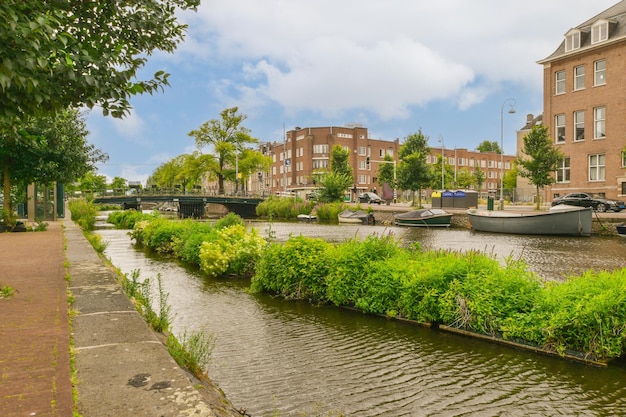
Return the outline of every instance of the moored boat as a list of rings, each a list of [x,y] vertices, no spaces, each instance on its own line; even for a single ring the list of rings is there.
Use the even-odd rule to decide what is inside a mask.
[[[297,215],[297,220],[307,222],[313,222],[317,220],[317,216],[313,214],[301,214]]]
[[[338,214],[338,221],[341,223],[366,224],[375,224],[375,219],[372,213],[368,213],[362,210],[358,210],[354,211],[349,209],[345,209],[345,210]]]
[[[479,211],[475,209],[468,210],[467,212],[472,229],[485,232],[536,235],[557,235],[590,236],[592,228],[592,209],[588,207],[581,207],[560,205],[552,207],[548,212],[523,212],[501,211]]]
[[[394,215],[394,224],[401,226],[422,227],[448,227],[450,226],[452,214],[440,209],[433,208],[429,209],[420,209]]]

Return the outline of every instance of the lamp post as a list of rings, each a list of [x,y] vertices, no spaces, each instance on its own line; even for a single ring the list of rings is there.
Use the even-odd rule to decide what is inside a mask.
[[[503,185],[504,166],[503,157],[504,150],[503,145],[503,115],[504,107],[509,103],[509,108],[508,113],[514,115],[515,111],[514,107],[517,101],[513,98],[507,98],[503,103],[501,107],[501,135],[500,172],[500,191],[499,210],[504,210]]]
[[[445,182],[444,178],[444,148],[445,150],[444,140],[442,136],[440,136],[439,141],[442,145],[441,152],[442,157],[441,164],[442,168],[441,169],[441,182],[442,186],[441,187],[443,193],[444,189]]]

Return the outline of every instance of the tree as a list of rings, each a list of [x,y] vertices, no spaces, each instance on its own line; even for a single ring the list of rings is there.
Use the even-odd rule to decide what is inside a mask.
[[[540,206],[540,198],[539,189],[545,186],[553,184],[555,181],[554,173],[565,156],[553,145],[553,141],[549,136],[547,127],[542,125],[535,125],[532,129],[523,139],[524,146],[521,151],[523,155],[519,155],[516,159],[519,175],[525,178],[528,178],[530,183],[536,185],[536,209],[539,210]]]
[[[252,149],[243,149],[239,158],[239,174],[241,178],[242,186],[242,191],[245,191],[244,188],[252,174],[260,171],[263,172],[267,172],[271,168],[272,162],[272,157],[264,155],[260,152]]]
[[[350,152],[349,150],[345,149],[340,145],[334,145],[331,150],[330,168],[332,173],[339,174],[344,174],[353,177],[353,172],[349,162]]]
[[[178,10],[196,10],[200,0],[146,0],[139,2],[29,0],[3,0],[0,4],[0,66],[0,124],[7,128],[23,117],[84,105],[90,108],[100,104],[104,113],[119,117],[127,114],[130,109],[129,97],[136,94],[153,93],[168,85],[167,74],[159,71],[146,81],[135,81],[138,71],[145,65],[148,57],[158,50],[172,52],[183,39],[187,26],[178,22],[176,16]]]
[[[442,155],[437,155],[438,161],[431,165],[431,180],[430,182],[431,188],[436,189],[442,188],[444,190],[450,188],[449,186],[454,183],[454,169],[451,165],[446,163],[446,158],[442,158]],[[443,165],[443,185],[442,182],[442,163]]]
[[[394,188],[398,187],[397,182],[397,167],[393,157],[387,153],[383,159],[384,163],[379,163],[377,175],[377,182],[382,185],[386,184],[390,185]]]
[[[83,192],[90,192],[102,190],[106,189],[106,177],[103,175],[99,175],[92,172],[88,172],[78,179],[76,184],[72,187]]]
[[[498,154],[502,154],[502,150],[499,145],[497,141],[490,141],[486,140],[482,142],[481,142],[476,149],[480,152],[494,152]]]
[[[472,174],[468,168],[462,168],[457,173],[457,187],[463,189],[467,189],[471,186],[475,184],[475,178]]]
[[[480,194],[482,187],[486,180],[486,176],[485,172],[481,170],[479,166],[477,165],[473,173],[474,180],[477,187],[478,192],[480,196]]]
[[[211,172],[217,177],[219,193],[224,195],[224,181],[229,171],[234,172],[233,168],[237,163],[238,154],[243,151],[244,145],[248,144],[257,143],[257,139],[250,137],[250,130],[240,125],[248,117],[238,112],[238,107],[232,107],[224,110],[220,113],[221,119],[212,119],[202,124],[199,129],[190,131],[188,135],[195,138],[196,146],[200,148],[207,146],[212,147],[212,151],[217,155],[217,164],[211,168]]]
[[[16,140],[7,140],[5,136],[0,138],[0,165],[4,168],[1,175],[4,185],[4,199],[3,208],[6,224],[12,224],[13,220],[12,216],[11,183],[17,188],[24,188],[29,184],[35,182],[46,184],[53,182],[71,183],[87,173],[95,170],[95,164],[107,160],[109,156],[87,143],[86,138],[88,134],[83,116],[76,110],[69,109],[53,115],[27,118],[19,125],[15,125],[16,130]]]
[[[115,190],[118,189],[125,189],[127,186],[127,180],[121,177],[117,176],[112,179],[112,180],[110,184],[110,187]]]
[[[424,135],[420,129],[417,133],[410,134],[404,140],[399,152],[400,163],[398,169],[398,185],[401,189],[412,191],[414,203],[415,197],[415,192],[418,191],[418,206],[421,207],[421,189],[429,186],[431,179],[430,168],[426,162],[426,159],[430,151],[428,144],[428,137]]]
[[[320,192],[320,201],[325,202],[343,201],[345,191],[353,184],[354,180],[352,170],[349,164],[349,151],[338,145],[334,145],[331,150],[330,165],[330,173],[317,174],[316,182],[321,185]]]

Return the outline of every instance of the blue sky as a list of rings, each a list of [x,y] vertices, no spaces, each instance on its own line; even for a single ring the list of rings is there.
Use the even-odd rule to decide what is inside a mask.
[[[153,54],[144,70],[147,75],[162,69],[170,74],[170,85],[163,93],[133,97],[133,113],[121,121],[103,116],[97,107],[88,114],[89,141],[111,156],[107,163],[98,166],[98,174],[144,182],[158,165],[182,153],[195,151],[195,143],[187,133],[219,115],[223,109],[235,106],[248,117],[243,123],[260,142],[282,141],[283,131],[299,126],[339,126],[360,122],[374,138],[392,140],[421,130],[437,148],[442,137],[446,148],[475,148],[482,140],[500,141],[502,120],[505,154],[515,154],[515,131],[524,126],[527,114],[541,114],[543,67],[535,62],[549,56],[559,45],[567,31],[617,3],[617,0],[474,0],[393,0],[384,2],[380,0],[204,0],[197,13],[183,12],[179,18],[190,26],[186,38],[174,54]],[[508,101],[501,121],[501,109],[507,98],[514,98],[516,114],[507,113]]]

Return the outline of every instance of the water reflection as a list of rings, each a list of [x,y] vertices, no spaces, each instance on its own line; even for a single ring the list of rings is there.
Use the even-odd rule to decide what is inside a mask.
[[[248,280],[207,279],[196,271],[185,269],[175,261],[149,257],[133,248],[125,231],[102,229],[101,234],[109,244],[105,254],[126,274],[139,269],[143,278],[161,274],[174,313],[173,330],[178,334],[184,329],[203,329],[216,335],[217,341],[209,373],[236,406],[245,408],[253,416],[291,415],[404,416],[484,416],[622,415],[626,388],[623,367],[599,369],[416,326],[410,324],[327,306],[312,306],[306,303],[285,301],[264,295],[252,295],[246,292]],[[558,260],[549,258],[552,252],[559,257],[572,255],[571,247],[584,239],[540,239],[524,242],[487,235],[476,235],[464,230],[429,230],[340,226],[317,228],[303,224],[271,224],[277,239],[286,239],[290,233],[308,234],[336,239],[366,235],[373,231],[380,234],[393,233],[408,241],[419,241],[426,247],[460,250],[474,249],[491,251],[498,256],[541,254],[552,271],[557,271]],[[585,239],[588,248],[597,244],[592,239]],[[271,225],[256,224],[263,230]]]

